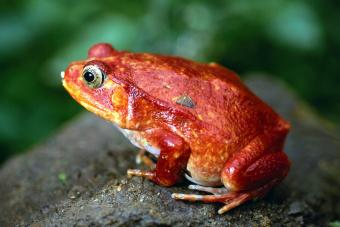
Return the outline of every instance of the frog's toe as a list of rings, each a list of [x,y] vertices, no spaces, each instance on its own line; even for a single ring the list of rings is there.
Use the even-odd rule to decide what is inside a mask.
[[[226,202],[226,206],[225,204],[222,208],[221,207],[218,211],[219,214],[222,214],[230,210],[251,199],[251,196],[249,194],[243,193],[245,194],[239,194],[241,195],[237,196],[233,199]]]
[[[192,194],[175,193],[174,193],[170,196],[174,199],[179,200],[184,200],[193,202],[196,201],[204,201],[209,198],[205,198],[207,197],[203,195]]]
[[[224,187],[218,188],[211,187],[207,187],[199,185],[189,185],[188,188],[192,190],[194,190],[206,192],[217,195],[225,194],[229,192],[229,190],[228,189]]]
[[[155,172],[153,171],[142,170],[136,169],[128,169],[127,173],[128,177],[132,177],[134,176],[146,178],[152,180],[155,178]]]
[[[173,199],[180,200],[184,200],[193,202],[196,201],[202,201],[207,203],[216,202],[222,202],[222,203],[235,197],[232,193],[225,194],[221,195],[205,195],[191,194],[173,193],[172,196]]]

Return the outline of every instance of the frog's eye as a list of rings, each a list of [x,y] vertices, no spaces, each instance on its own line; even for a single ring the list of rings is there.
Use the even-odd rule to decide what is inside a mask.
[[[99,67],[94,65],[89,65],[83,68],[83,79],[86,84],[91,88],[98,88],[102,85],[104,81],[106,76],[105,75]]]

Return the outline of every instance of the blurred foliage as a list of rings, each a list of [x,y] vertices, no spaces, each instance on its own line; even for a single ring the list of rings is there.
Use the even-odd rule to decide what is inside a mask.
[[[298,0],[291,1],[277,0],[248,1],[244,0],[230,1],[179,1],[146,0],[126,1],[92,1],[13,0],[0,3],[0,56],[2,87],[0,91],[0,138],[1,160],[24,149],[49,135],[64,122],[82,109],[62,88],[59,75],[71,61],[86,57],[87,50],[92,44],[105,41],[111,43],[118,49],[179,55],[202,61],[215,61],[227,66],[242,75],[251,72],[261,72],[278,77],[283,80],[302,97],[315,107],[322,115],[334,122],[340,123],[340,79],[339,75],[340,45],[340,1],[312,0],[308,1]]]

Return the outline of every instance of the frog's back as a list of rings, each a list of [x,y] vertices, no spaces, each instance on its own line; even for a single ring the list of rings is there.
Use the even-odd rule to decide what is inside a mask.
[[[244,85],[236,74],[230,70],[214,63],[204,64],[195,62],[178,57],[166,56],[147,54],[134,54],[130,53],[123,56],[120,60],[120,64],[125,65],[129,72],[129,80],[149,95],[181,110],[185,112],[189,112],[206,125],[209,125],[223,132],[231,133],[243,137],[251,137],[260,131],[264,125],[275,124],[272,119],[277,117],[270,107],[265,104],[258,98]],[[183,98],[190,102],[179,104]]]

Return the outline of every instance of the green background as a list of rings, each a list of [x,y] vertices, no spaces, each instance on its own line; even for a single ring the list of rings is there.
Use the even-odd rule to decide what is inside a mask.
[[[249,73],[262,73],[279,78],[283,81],[305,100],[322,116],[334,125],[340,123],[340,60],[340,2],[320,0],[301,1],[274,0],[252,1],[239,0],[231,1],[164,1],[160,0],[140,1],[91,1],[11,0],[0,3],[0,61],[1,69],[0,110],[0,163],[12,155],[23,151],[49,136],[66,121],[83,109],[63,90],[60,81],[60,73],[71,61],[85,58],[89,47],[96,42],[110,42],[118,49],[179,55],[201,61],[213,61],[218,62],[238,72],[241,76]]]

